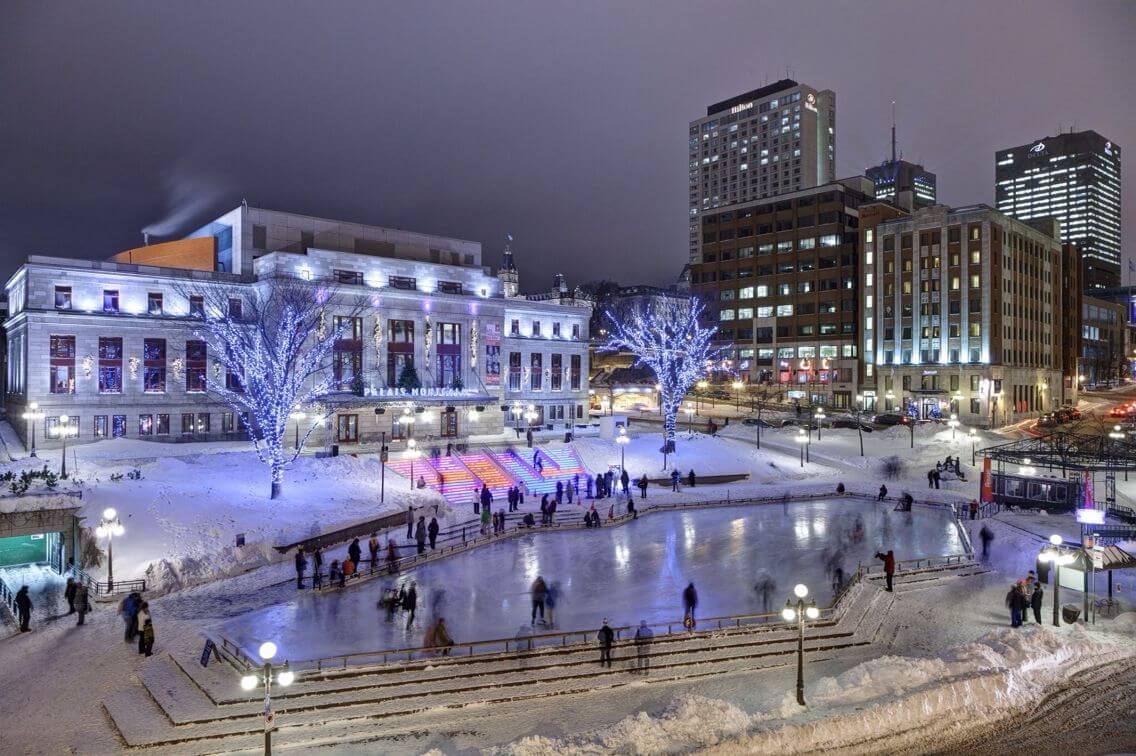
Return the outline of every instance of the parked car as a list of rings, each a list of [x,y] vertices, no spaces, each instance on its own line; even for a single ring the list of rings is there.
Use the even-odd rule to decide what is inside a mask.
[[[1057,427],[1060,423],[1060,421],[1055,414],[1046,413],[1040,417],[1037,422],[1037,426],[1043,428],[1048,428]]]
[[[770,420],[763,418],[759,420],[756,418],[751,418],[747,417],[742,420],[743,425],[752,426],[759,426],[766,428],[781,427],[782,420]]]
[[[841,417],[831,420],[830,426],[834,428],[845,428],[856,429],[858,425],[865,432],[873,432],[873,427],[863,422],[857,423],[856,419],[852,417]]]
[[[906,422],[906,416],[896,413],[882,413],[876,415],[872,418],[872,422],[877,425],[888,427],[898,425]]]

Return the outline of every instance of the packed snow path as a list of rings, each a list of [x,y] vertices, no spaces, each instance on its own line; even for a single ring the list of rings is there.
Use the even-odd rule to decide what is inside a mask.
[[[769,611],[776,611],[796,583],[806,583],[821,606],[830,604],[833,593],[824,568],[827,557],[841,547],[844,573],[850,576],[859,563],[873,563],[876,551],[894,549],[898,558],[964,554],[964,544],[949,511],[919,507],[912,513],[894,512],[892,504],[843,499],[791,504],[719,508],[700,511],[655,513],[617,528],[536,533],[495,543],[420,567],[406,574],[331,593],[297,592],[294,599],[225,622],[220,631],[251,655],[263,640],[271,637],[278,645],[281,658],[307,659],[374,650],[420,646],[429,620],[442,615],[457,642],[512,637],[531,620],[530,586],[538,575],[556,587],[555,629],[595,629],[605,617],[619,626],[682,620],[682,590],[693,581],[699,592],[698,617],[763,612],[761,598],[753,588],[761,572],[767,572],[776,584]],[[391,623],[377,604],[384,587],[418,585],[417,621],[407,628],[407,615],[400,611]],[[864,537],[853,538],[859,520]],[[551,630],[538,624],[537,632]]]

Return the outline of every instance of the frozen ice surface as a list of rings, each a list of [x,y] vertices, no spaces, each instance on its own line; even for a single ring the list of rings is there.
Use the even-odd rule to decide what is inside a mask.
[[[719,508],[698,511],[655,513],[620,527],[534,534],[506,540],[420,567],[407,574],[321,595],[299,591],[293,600],[249,613],[223,624],[222,633],[250,652],[269,637],[279,646],[279,658],[298,660],[356,652],[420,646],[428,620],[442,615],[456,642],[515,637],[521,625],[530,623],[529,585],[539,575],[558,589],[554,629],[594,629],[606,616],[613,625],[682,621],[682,589],[693,580],[699,593],[698,617],[763,612],[761,598],[753,588],[759,574],[767,571],[776,583],[769,611],[778,611],[796,583],[805,582],[821,607],[830,604],[833,589],[825,575],[825,556],[841,546],[845,573],[851,574],[859,562],[873,562],[875,551],[894,549],[898,558],[964,553],[964,548],[952,516],[944,510],[920,507],[909,513],[893,511],[893,504],[841,499],[796,504]],[[377,605],[383,586],[416,583],[419,597],[416,623],[408,629],[402,612],[389,624]],[[850,538],[858,517],[863,520],[863,539]],[[535,632],[551,630],[539,624]]]

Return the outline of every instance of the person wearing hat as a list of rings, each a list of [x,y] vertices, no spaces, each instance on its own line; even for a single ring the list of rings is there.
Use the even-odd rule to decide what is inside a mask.
[[[647,624],[646,620],[641,620],[640,625],[636,631],[635,637],[635,641],[637,653],[637,671],[648,674],[650,663],[649,647],[653,639],[653,633]]]
[[[612,657],[611,653],[614,640],[614,632],[608,623],[608,619],[604,617],[602,625],[598,632],[598,638],[600,645],[601,655],[600,660],[601,668],[606,663],[607,667],[611,668],[612,664]]]

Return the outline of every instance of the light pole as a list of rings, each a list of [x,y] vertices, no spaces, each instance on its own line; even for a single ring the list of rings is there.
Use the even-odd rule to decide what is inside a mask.
[[[822,408],[818,408],[815,413],[814,418],[817,421],[818,443],[821,438],[821,428],[823,420],[827,418]]]
[[[630,438],[627,434],[625,426],[620,426],[618,435],[615,440],[620,445],[621,455],[621,473],[625,471],[625,451],[626,445],[630,442]]]
[[[69,436],[77,435],[78,429],[77,425],[72,425],[70,417],[66,415],[61,415],[55,431],[55,435],[62,440],[61,472],[59,477],[67,479],[66,454],[66,441]]]
[[[37,402],[32,401],[28,406],[29,409],[22,414],[30,429],[31,446],[30,447],[30,457],[37,458],[36,447],[36,422],[44,417],[43,413],[38,410],[39,406]]]
[[[739,380],[735,380],[731,385],[735,392],[736,404],[736,410],[740,412],[740,402],[741,392],[744,387],[744,383]]]
[[[954,442],[956,438],[956,430],[959,425],[960,424],[956,414],[952,413],[948,422],[948,424],[952,431],[952,442]]]
[[[1046,559],[1051,562],[1054,568],[1053,613],[1053,624],[1056,628],[1060,626],[1059,608],[1060,604],[1059,600],[1060,566],[1069,564],[1076,559],[1074,555],[1062,550],[1063,537],[1054,533],[1049,539],[1051,547],[1042,553]]]
[[[895,397],[894,392],[889,390],[885,393],[886,405],[886,409],[890,412],[893,408],[893,402]]]
[[[864,456],[863,433],[861,417],[865,398],[863,394],[856,394],[856,420],[859,440],[860,454],[862,458]]]
[[[808,593],[808,588],[803,584],[797,584],[794,588],[796,603],[794,607],[792,598],[788,599],[781,615],[787,623],[796,620],[798,627],[797,701],[799,705],[805,706],[803,669],[804,655],[804,631],[806,618],[810,620],[816,620],[820,613],[813,599],[806,604],[804,600]]]
[[[96,528],[96,537],[100,538],[107,537],[108,568],[107,573],[108,593],[113,592],[113,538],[124,534],[124,528],[114,508],[108,508],[103,511],[100,523]]]
[[[417,442],[414,438],[407,439],[407,455],[410,460],[410,489],[414,491],[415,483],[413,472],[414,472],[414,460],[418,457],[420,453],[417,449]]]
[[[306,413],[299,411],[290,413],[290,418],[295,421],[295,449],[298,453],[300,449],[300,422],[306,417]]]
[[[972,428],[969,431],[969,435],[972,442],[972,467],[976,467],[976,453],[977,433],[976,429]]]
[[[805,430],[802,428],[798,430],[798,434],[794,439],[800,444],[800,465],[803,469],[805,462],[806,448],[810,438],[806,434]]]
[[[275,726],[274,717],[271,707],[271,686],[273,681],[284,687],[291,685],[295,678],[294,672],[290,670],[287,661],[280,667],[273,667],[271,660],[275,657],[277,650],[276,645],[270,641],[262,644],[258,652],[263,662],[263,667],[257,672],[244,675],[241,679],[241,688],[247,691],[251,691],[259,684],[263,684],[265,693],[264,698],[264,756],[271,756],[271,733]]]
[[[756,402],[757,408],[756,441],[757,449],[760,450],[761,446],[762,409],[761,397],[760,394]],[[764,394],[764,388],[761,393]]]
[[[688,438],[693,438],[693,417],[695,412],[695,408],[688,402],[685,410],[688,416]]]
[[[536,420],[537,416],[534,405],[530,404],[524,414],[524,418],[529,429],[531,429],[533,422]],[[530,442],[529,447],[531,448],[532,444]]]
[[[705,380],[699,380],[696,385],[700,393],[696,397],[696,408],[700,408],[701,402],[703,399],[702,395],[708,387],[709,383]]]

